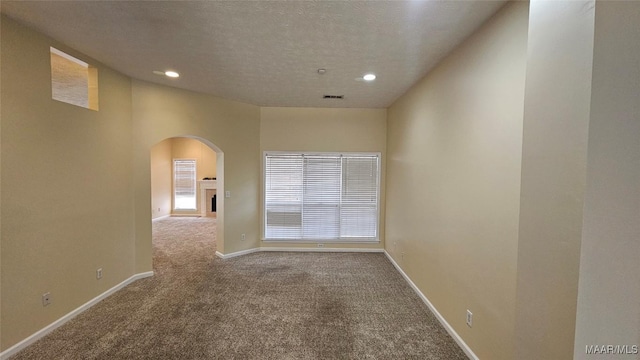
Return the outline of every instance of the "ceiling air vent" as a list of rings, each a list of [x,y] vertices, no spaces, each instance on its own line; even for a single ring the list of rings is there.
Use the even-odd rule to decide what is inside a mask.
[[[324,94],[323,99],[344,99],[344,95],[325,95]]]

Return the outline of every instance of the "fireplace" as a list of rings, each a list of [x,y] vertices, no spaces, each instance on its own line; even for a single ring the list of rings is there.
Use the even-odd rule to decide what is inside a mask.
[[[207,216],[211,217],[215,217],[217,209],[216,203],[217,193],[217,180],[202,180],[198,181],[200,192],[200,205],[201,203],[200,215],[205,217]]]

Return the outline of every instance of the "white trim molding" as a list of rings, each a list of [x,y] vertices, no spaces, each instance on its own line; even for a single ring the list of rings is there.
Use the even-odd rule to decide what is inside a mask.
[[[169,214],[167,215],[163,215],[152,219],[152,222],[164,219],[171,217],[171,215]]]
[[[244,255],[260,251],[260,249],[258,248],[252,248],[250,249],[244,250],[236,252],[225,254],[222,253],[218,251],[216,251],[216,256],[217,256],[222,259],[227,259]]]
[[[89,301],[50,324],[23,340],[0,353],[0,360],[4,360],[17,353],[48,334],[57,328],[61,326],[81,313],[87,310],[102,300],[113,294],[128,285],[140,279],[153,276],[154,275],[153,271],[148,271],[150,272],[139,273],[132,276]]]
[[[227,259],[257,252],[360,252],[379,253],[383,253],[385,249],[375,248],[316,248],[302,247],[304,248],[296,247],[259,247],[226,254],[216,251],[216,256],[222,259]]]
[[[383,251],[396,270],[400,273],[410,286],[420,298],[423,301],[445,329],[461,348],[468,357],[473,360],[479,360],[479,358],[475,355],[471,349],[463,340],[452,327],[438,311],[432,303],[428,299],[413,282],[386,250]]]
[[[320,247],[316,248],[306,247],[301,248],[299,247],[261,247],[259,251],[270,252],[367,252],[380,253],[384,252],[384,249],[376,248],[328,248]]]

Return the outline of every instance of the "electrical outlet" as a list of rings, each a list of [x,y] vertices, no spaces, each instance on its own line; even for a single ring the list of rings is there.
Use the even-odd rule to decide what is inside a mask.
[[[403,252],[401,252],[401,259],[404,260],[405,253]]]
[[[323,248],[324,246],[324,244],[320,243],[318,243],[317,246],[319,248]]]
[[[241,239],[243,242],[246,238],[246,235],[244,234],[245,233],[241,234]]]
[[[473,317],[473,315],[471,311],[467,309],[466,314],[466,324],[470,327],[472,327]]]
[[[225,191],[225,198],[230,198],[231,196],[231,192],[229,191]]]
[[[42,300],[43,306],[47,306],[51,304],[51,294],[49,292],[42,294]]]
[[[101,279],[103,275],[103,270],[102,268],[98,268],[96,271],[96,277],[97,279]]]

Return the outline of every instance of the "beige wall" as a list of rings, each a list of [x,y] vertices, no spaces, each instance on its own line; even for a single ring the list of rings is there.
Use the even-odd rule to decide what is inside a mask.
[[[114,72],[100,64],[14,22],[2,16],[1,68],[2,170],[1,215],[2,221],[1,266],[1,350],[6,349],[131,276],[135,273],[132,152],[131,117],[131,84],[128,78]],[[51,100],[50,45],[98,67],[100,79],[100,111],[95,111]],[[42,307],[41,294],[51,292],[52,305]],[[96,270],[103,267],[104,277],[96,281]]]
[[[516,288],[516,269],[524,90],[525,82],[528,4],[520,1],[505,7],[429,74],[393,104],[388,111],[386,249],[440,313],[480,359],[514,359],[514,331]],[[464,322],[467,308],[473,313],[473,327],[469,328]]]
[[[2,344],[2,324],[4,321],[2,317],[2,310],[3,296],[2,287],[3,282],[2,268],[3,270],[2,261],[3,246],[2,235],[2,194],[2,167],[3,160],[2,152],[3,154],[2,145],[2,131],[4,114],[2,104],[4,99],[3,95],[6,91],[2,85],[2,77],[3,69],[2,65],[3,63],[2,58],[3,48],[0,43],[0,354],[5,349],[5,345]],[[2,25],[4,21],[4,17],[0,15],[0,41],[1,39],[1,34],[3,30]]]
[[[151,148],[150,158],[151,168],[151,206],[153,219],[160,217],[170,215],[172,208],[172,139],[167,139],[158,143]]]
[[[536,1],[531,2],[530,8],[522,157],[522,173],[519,238],[518,247],[518,281],[516,311],[516,359],[568,359],[573,356],[576,306],[583,207],[592,68],[594,21],[594,1]]]
[[[196,160],[196,179],[201,180],[205,177],[216,177],[216,153],[210,147],[198,140],[190,138],[172,138],[171,141],[172,146],[171,159],[192,159]],[[197,209],[192,211],[186,210],[173,210],[173,213],[180,214],[201,214],[201,208],[200,189],[196,190]],[[171,180],[173,180],[171,173],[170,175]],[[173,196],[170,196],[172,201]]]
[[[260,156],[262,160],[262,151],[303,151],[326,152],[381,152],[380,237],[380,243],[373,244],[369,243],[352,244],[329,243],[325,246],[335,248],[384,248],[384,241],[386,145],[386,109],[362,109],[304,108],[262,107],[261,111],[260,134]],[[317,247],[316,243],[268,242],[262,241],[261,246],[266,247]],[[262,176],[261,178],[260,196],[262,200]],[[264,219],[261,215],[261,227]]]
[[[216,177],[216,153],[210,147],[198,140],[190,138],[171,138],[172,146],[172,158],[177,159],[181,158],[186,159],[196,159],[196,176],[197,180],[201,180],[205,177]]]
[[[231,198],[218,197],[217,249],[223,253],[230,253],[259,246],[258,203],[259,173],[260,107],[222,99],[212,96],[148,83],[143,81],[133,80],[132,85],[134,147],[133,151],[134,163],[137,271],[151,270],[151,229],[150,150],[152,146],[165,139],[175,137],[194,137],[215,149],[219,193],[230,190]],[[246,234],[246,240],[241,240],[242,233]]]
[[[640,345],[640,115],[640,68],[637,63],[640,58],[640,2],[596,2],[592,92],[588,147],[586,188],[582,236],[574,359],[592,359],[598,355],[587,355],[584,348],[588,345]],[[632,359],[634,355],[599,355],[608,358]]]

